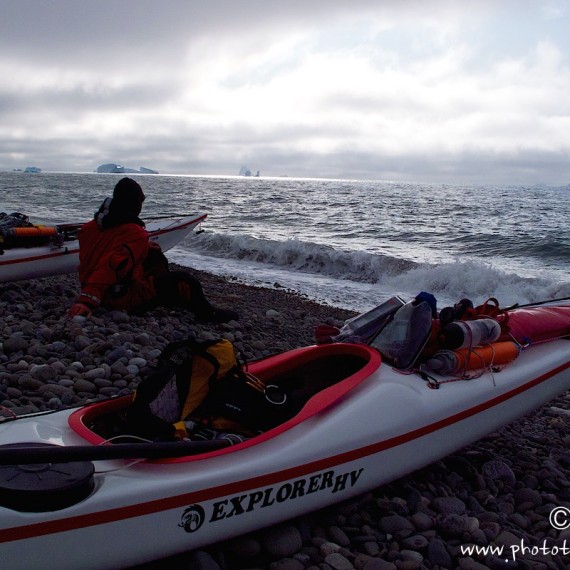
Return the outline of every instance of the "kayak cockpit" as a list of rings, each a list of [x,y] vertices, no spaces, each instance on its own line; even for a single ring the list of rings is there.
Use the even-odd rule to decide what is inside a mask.
[[[265,383],[289,388],[290,399],[288,410],[275,427],[250,437],[237,439],[239,449],[278,435],[284,431],[337,404],[362,382],[374,375],[381,363],[381,357],[377,351],[365,345],[339,343],[306,347],[283,353],[249,364],[247,370]],[[141,440],[131,432],[126,413],[133,396],[126,396],[101,402],[79,409],[70,416],[69,425],[79,435],[92,444],[99,445],[109,442],[123,443]],[[164,461],[181,461],[193,459],[193,456]],[[224,448],[209,453],[223,453],[231,450]]]

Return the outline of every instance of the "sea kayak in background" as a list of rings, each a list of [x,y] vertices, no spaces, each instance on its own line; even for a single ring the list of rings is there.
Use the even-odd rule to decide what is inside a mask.
[[[82,223],[42,226],[30,228],[15,228],[11,230],[18,245],[14,247],[7,247],[1,250],[0,261],[0,282],[8,282],[71,273],[77,270],[79,262],[79,244],[77,236]],[[185,216],[164,218],[148,222],[146,226],[150,239],[159,243],[164,252],[183,241],[208,215],[204,213],[194,213]],[[32,244],[28,248],[25,244],[27,239]],[[44,239],[45,243],[38,245],[37,241]]]

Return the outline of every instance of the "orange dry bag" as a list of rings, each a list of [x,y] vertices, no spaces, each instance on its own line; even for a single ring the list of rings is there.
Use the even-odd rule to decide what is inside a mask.
[[[511,341],[504,341],[492,343],[484,346],[462,349],[453,351],[449,350],[441,350],[435,353],[426,363],[426,367],[435,372],[441,375],[452,375],[464,373],[470,370],[483,369],[492,366],[498,366],[507,364],[515,360],[518,355],[520,350],[517,344]]]
[[[45,237],[56,236],[58,232],[56,227],[42,226],[34,226],[32,227],[19,227],[11,228],[7,230],[6,234],[13,237],[23,238],[34,237]]]

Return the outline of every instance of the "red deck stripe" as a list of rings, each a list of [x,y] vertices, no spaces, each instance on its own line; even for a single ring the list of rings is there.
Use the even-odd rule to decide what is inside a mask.
[[[4,261],[0,261],[0,266],[7,265],[14,265],[20,263],[25,263],[38,260],[49,259],[55,257],[59,257],[80,252],[79,251],[79,248],[70,250],[70,249],[65,248],[65,250],[60,250],[56,252],[29,257],[10,260]]]

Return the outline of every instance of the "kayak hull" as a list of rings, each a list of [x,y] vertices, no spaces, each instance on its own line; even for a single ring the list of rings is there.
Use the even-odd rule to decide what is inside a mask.
[[[21,247],[6,249],[0,257],[0,282],[9,282],[71,273],[76,271],[79,263],[79,244],[77,240],[72,240],[57,246],[51,244],[27,248]],[[163,251],[167,251],[186,238],[200,223],[206,219],[207,214],[198,213],[178,218],[171,218],[148,223],[146,228],[150,235],[150,239],[159,243]]]
[[[378,354],[368,346],[344,344],[307,347],[250,364],[249,371],[261,378],[270,378],[275,370],[285,370],[290,362],[344,354],[361,358],[362,368],[311,399],[297,417],[257,437],[230,448],[177,459],[134,463],[118,460],[97,462],[94,489],[89,497],[69,507],[46,513],[20,512],[0,506],[0,556],[10,562],[10,568],[113,568],[127,567],[187,551],[271,525],[366,492],[427,465],[475,441],[526,414],[570,388],[570,340],[557,340],[525,349],[514,363],[495,373],[487,372],[475,380],[443,383],[435,390],[416,374],[403,374],[380,361]],[[128,405],[128,398],[38,417],[22,418],[0,426],[0,441],[4,444],[36,441],[68,446],[102,443],[101,437],[89,430],[89,421],[101,411]]]

